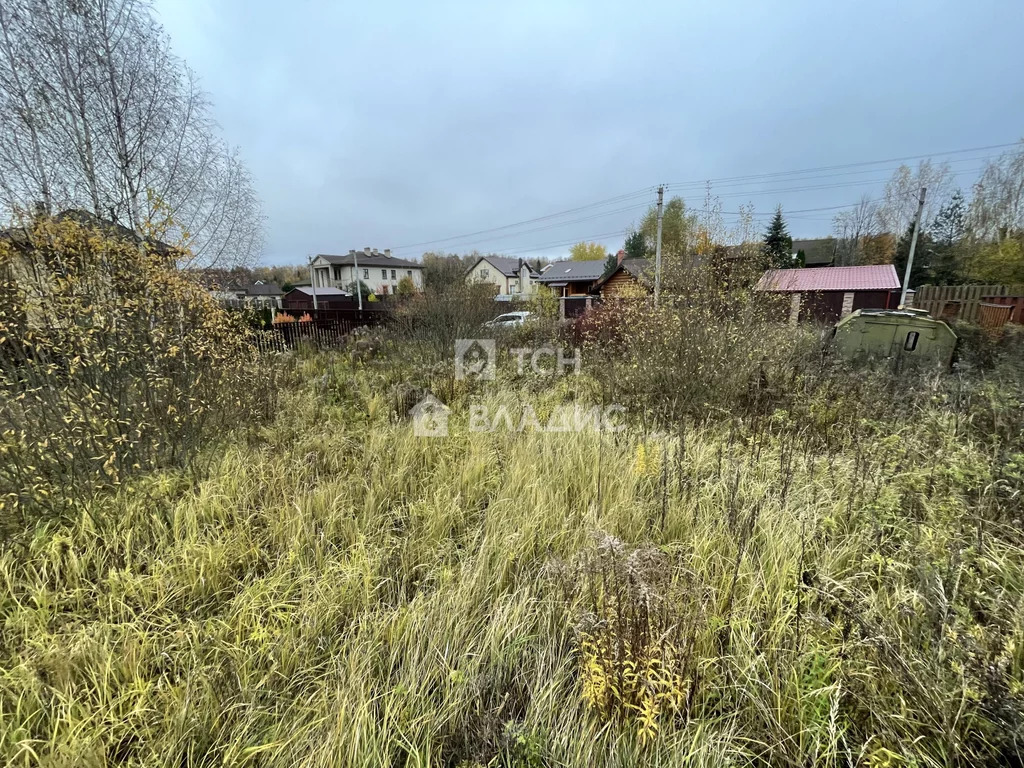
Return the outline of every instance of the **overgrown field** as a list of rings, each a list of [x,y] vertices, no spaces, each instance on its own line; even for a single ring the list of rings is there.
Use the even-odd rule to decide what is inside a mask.
[[[344,353],[295,360],[295,381],[277,419],[254,437],[220,447],[205,477],[174,470],[148,475],[83,508],[73,520],[45,522],[0,556],[0,753],[9,765],[283,766],[946,765],[1019,764],[1024,735],[1024,550],[1020,391],[989,376],[885,379],[876,388],[796,375],[764,373],[773,403],[726,417],[664,419],[634,396],[626,430],[615,432],[470,431],[467,411],[473,403],[517,413],[528,403],[543,422],[557,407],[607,402],[607,386],[589,373],[543,381],[504,374],[491,383],[456,382],[444,365],[416,366],[385,354],[364,362]],[[416,437],[405,412],[420,393],[413,379],[452,406],[448,437]]]

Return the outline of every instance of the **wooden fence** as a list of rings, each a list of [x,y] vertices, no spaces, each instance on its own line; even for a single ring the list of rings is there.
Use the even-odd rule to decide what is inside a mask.
[[[323,309],[296,311],[287,313],[296,319],[290,322],[275,322],[268,328],[260,331],[257,336],[259,349],[264,352],[281,351],[295,348],[301,344],[309,344],[322,348],[329,348],[341,346],[346,336],[358,327],[371,327],[385,323],[389,316],[386,311],[374,310]]]
[[[932,317],[950,320],[955,319],[992,326],[1007,322],[1024,323],[1024,285],[963,285],[941,286],[926,285],[919,288],[914,297],[914,307],[927,310]]]

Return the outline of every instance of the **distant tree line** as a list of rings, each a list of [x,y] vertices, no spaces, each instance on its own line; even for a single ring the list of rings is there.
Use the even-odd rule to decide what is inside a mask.
[[[953,184],[954,175],[946,163],[937,164],[925,159],[914,169],[904,165],[895,171],[877,200],[867,196],[834,218],[835,266],[894,264],[902,281],[908,258],[920,187],[928,189],[910,282],[911,288],[922,284],[989,283],[1024,283],[1024,140],[1014,149],[990,160],[973,186],[969,197]],[[781,205],[777,208],[766,228],[759,233],[754,225],[752,208],[741,206],[738,224],[730,231],[723,225],[719,204],[709,189],[702,208],[688,207],[682,198],[674,197],[665,204],[662,226],[662,262],[690,265],[725,256],[733,261],[743,259],[755,269],[804,267],[803,254],[795,251]],[[653,205],[627,235],[623,245],[626,258],[653,258],[656,249],[657,211]]]
[[[996,283],[1010,284],[1024,282],[1024,144],[1023,140],[1017,147],[989,161],[967,195],[953,184],[953,175],[948,165],[922,161],[915,171],[904,165],[893,174],[880,199],[862,198],[857,205],[835,217],[833,231],[837,240],[836,264],[841,265],[877,264],[894,263],[902,281],[909,253],[919,189],[924,186],[928,192],[909,284]]]

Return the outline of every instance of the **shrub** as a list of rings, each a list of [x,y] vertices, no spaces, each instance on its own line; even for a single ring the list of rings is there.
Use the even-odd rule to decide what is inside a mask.
[[[770,390],[786,388],[796,362],[817,360],[819,347],[816,335],[803,328],[796,330],[777,321],[776,298],[745,289],[725,290],[711,275],[696,271],[688,288],[680,293],[664,294],[659,307],[648,297],[610,300],[591,311],[575,326],[585,348],[587,365],[602,382],[613,398],[667,418],[707,416],[713,411],[724,412],[762,404]]]
[[[994,329],[988,329],[964,322],[953,324],[953,329],[958,338],[956,353],[956,359],[960,365],[987,370],[992,369],[1001,363],[1018,364],[1024,363],[1024,328],[1014,325],[1009,325]]]
[[[506,310],[494,301],[493,286],[485,285],[457,285],[445,290],[430,289],[410,297],[395,311],[392,329],[395,337],[405,343],[424,344],[440,357],[450,358],[453,353],[455,340],[459,338],[473,338],[481,335],[481,324]]]
[[[405,275],[399,281],[396,290],[396,295],[404,297],[414,295],[416,292],[415,284],[411,276]]]
[[[588,608],[577,623],[576,634],[580,656],[583,698],[601,717],[632,720],[643,742],[655,738],[663,723],[683,714],[692,701],[697,684],[699,659],[696,650],[698,635],[705,632],[704,615],[708,597],[665,552],[652,547],[632,549],[613,537],[602,535],[593,551],[585,551],[580,558],[577,572],[570,580],[574,588],[570,593]]]
[[[177,252],[94,223],[40,218],[0,243],[0,270],[4,300],[0,307],[0,502],[6,533],[28,523],[36,513],[53,512],[156,465],[185,465],[193,460],[205,438],[266,415],[271,405],[273,371],[262,365],[243,320],[220,308],[207,292],[175,267]]]
[[[536,290],[528,299],[528,308],[540,321],[552,322],[558,320],[559,316],[559,300],[553,289],[543,285],[539,285]]]

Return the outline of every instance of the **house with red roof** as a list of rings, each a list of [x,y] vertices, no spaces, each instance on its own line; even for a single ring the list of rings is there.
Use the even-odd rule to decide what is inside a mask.
[[[790,295],[789,318],[792,323],[808,320],[833,323],[858,309],[895,309],[899,301],[901,285],[894,266],[888,264],[842,267],[823,267],[767,270],[754,288],[758,291]]]

